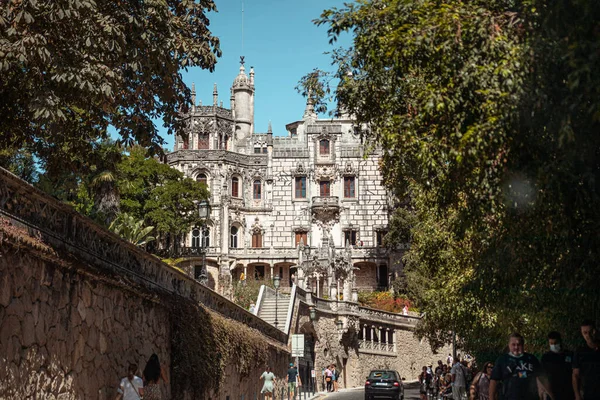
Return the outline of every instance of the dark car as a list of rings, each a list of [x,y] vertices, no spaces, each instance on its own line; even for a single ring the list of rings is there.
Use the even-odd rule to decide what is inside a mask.
[[[371,400],[377,397],[379,398],[383,397],[395,400],[404,400],[404,388],[401,377],[397,371],[393,370],[374,370],[370,372],[365,383],[365,400]]]

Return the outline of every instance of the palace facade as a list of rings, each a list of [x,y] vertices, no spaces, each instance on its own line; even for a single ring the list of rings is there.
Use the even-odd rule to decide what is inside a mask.
[[[191,88],[193,105],[185,116],[186,128],[177,135],[174,151],[167,155],[167,163],[190,177],[206,184],[210,192],[211,211],[205,228],[192,228],[179,254],[183,260],[179,266],[197,278],[203,262],[198,248],[204,248],[209,279],[208,285],[223,294],[228,294],[232,284],[240,279],[271,278],[279,273],[282,287],[291,286],[293,282],[303,288],[309,288],[320,297],[356,300],[358,290],[374,290],[388,287],[390,277],[396,270],[397,255],[382,245],[387,230],[391,196],[382,185],[379,167],[381,149],[366,150],[354,122],[348,117],[333,119],[318,119],[310,100],[300,120],[286,124],[286,136],[274,135],[270,124],[267,132],[254,132],[255,73],[252,67],[247,75],[243,63],[230,91],[230,108],[222,107],[215,84],[212,105],[197,104],[195,89]]]

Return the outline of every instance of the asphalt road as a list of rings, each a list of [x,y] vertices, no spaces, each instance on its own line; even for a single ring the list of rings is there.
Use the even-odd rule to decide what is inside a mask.
[[[335,393],[331,393],[324,396],[320,397],[320,400],[324,399],[331,400],[364,400],[364,389],[353,389],[351,390],[346,390]],[[408,385],[408,387],[405,387],[405,400],[419,400],[419,390],[418,385]]]

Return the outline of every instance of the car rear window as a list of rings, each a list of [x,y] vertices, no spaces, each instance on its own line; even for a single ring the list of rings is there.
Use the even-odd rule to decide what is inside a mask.
[[[369,378],[372,379],[395,379],[396,377],[394,372],[392,371],[372,371],[370,374]]]

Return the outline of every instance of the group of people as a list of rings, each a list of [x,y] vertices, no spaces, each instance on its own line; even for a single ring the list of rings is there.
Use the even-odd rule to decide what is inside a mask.
[[[561,334],[555,331],[548,333],[548,351],[543,355],[540,362],[533,354],[524,351],[525,341],[522,335],[514,333],[509,337],[507,353],[499,357],[494,363],[486,362],[478,373],[474,374],[466,362],[459,360],[449,362],[453,364],[450,368],[439,361],[435,372],[431,373],[431,367],[424,367],[418,379],[421,384],[421,398],[452,398],[456,400],[464,400],[468,398],[472,400],[590,400],[600,400],[600,344],[594,321],[586,320],[581,325],[580,329],[585,345],[572,352],[563,348]]]
[[[127,376],[122,379],[117,390],[118,394],[116,400],[141,400],[142,398],[146,400],[162,400],[162,392],[160,386],[161,381],[167,384],[169,382],[164,370],[161,366],[157,355],[153,353],[147,362],[141,378],[137,376],[138,368],[137,364],[129,364]]]
[[[297,389],[302,386],[302,382],[297,368],[294,363],[290,363],[286,378],[288,392],[289,394],[289,399],[296,399]],[[276,380],[276,377],[272,371],[270,366],[268,366],[259,379],[264,381],[261,391],[264,395],[266,400],[269,400],[273,398],[274,388]]]
[[[335,364],[330,364],[328,367],[323,369],[323,375],[325,382],[327,392],[338,392],[338,384],[340,375],[341,375]]]

